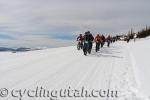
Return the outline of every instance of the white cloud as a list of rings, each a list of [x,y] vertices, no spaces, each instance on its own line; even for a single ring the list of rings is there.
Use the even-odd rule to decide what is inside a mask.
[[[37,35],[41,35],[39,36],[45,35],[50,37],[54,37],[51,35],[68,34],[73,34],[77,32],[83,32],[89,30],[93,32],[111,33],[128,32],[129,28],[133,27],[136,31],[142,28],[146,26],[144,25],[150,25],[148,21],[150,17],[150,7],[149,5],[150,1],[148,0],[10,0],[0,0],[0,34],[4,34],[12,36],[18,40],[20,41],[20,38],[30,36]]]
[[[20,38],[16,40],[14,39],[15,40],[11,39],[13,40],[7,39],[0,39],[0,46],[5,47],[32,47],[30,48],[35,47],[56,47],[67,46],[71,46],[75,44],[75,41],[62,40],[56,39],[51,39],[43,36],[27,35],[29,36],[20,37]]]

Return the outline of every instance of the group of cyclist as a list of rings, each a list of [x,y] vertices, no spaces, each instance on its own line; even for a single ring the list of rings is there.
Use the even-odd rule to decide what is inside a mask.
[[[80,34],[77,38],[78,44],[77,43],[77,48],[78,50],[83,49],[84,55],[86,56],[88,52],[90,55],[93,46],[93,42],[97,43],[96,44],[96,48],[95,49],[97,53],[100,49],[100,47],[101,49],[104,45],[106,41],[107,43],[108,48],[110,45],[110,43],[115,42],[115,41],[113,37],[109,35],[106,37],[105,36],[98,33],[95,37],[92,35],[90,31],[88,31],[83,34],[85,35]]]

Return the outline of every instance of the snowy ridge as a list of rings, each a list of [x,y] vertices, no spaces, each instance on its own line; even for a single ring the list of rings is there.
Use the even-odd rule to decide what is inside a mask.
[[[150,64],[149,60],[150,56],[150,52],[149,54],[150,49],[149,45],[150,41],[150,37],[148,37],[146,38],[140,39],[135,42],[131,42],[128,46],[129,50],[130,48],[130,53],[132,60],[133,63],[132,63],[134,67],[132,68],[136,68],[133,70],[135,71],[135,75],[137,79],[138,87],[139,92],[140,90],[141,97],[149,97],[150,99],[150,88],[149,90],[150,79],[146,76],[149,76],[149,72],[150,68],[149,69]]]
[[[135,86],[131,87],[131,90],[129,91],[133,91],[132,92],[136,97],[137,99],[134,100],[149,100],[148,96],[143,94],[140,90],[141,83],[139,77],[139,72],[138,74],[137,70],[138,72],[137,67],[138,66],[135,58],[132,52],[129,47],[129,45],[127,45],[127,49],[129,53],[131,65],[132,65],[134,76],[136,83],[137,84],[135,88]]]

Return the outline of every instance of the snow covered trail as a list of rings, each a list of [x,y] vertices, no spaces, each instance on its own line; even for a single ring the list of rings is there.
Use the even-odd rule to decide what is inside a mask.
[[[12,97],[10,91],[14,89],[36,89],[37,86],[49,90],[56,89],[54,90],[67,89],[77,89],[79,90],[84,87],[86,89],[91,93],[92,89],[100,90],[100,89],[105,91],[108,93],[108,89],[112,91],[117,91],[118,98],[105,96],[106,97],[79,97],[75,98],[71,97],[61,98],[58,97],[57,100],[75,100],[73,99],[80,100],[140,100],[136,94],[135,90],[137,89],[136,82],[134,77],[134,73],[128,50],[126,47],[126,43],[122,42],[118,42],[113,44],[109,47],[105,47],[100,50],[97,54],[94,49],[90,55],[84,56],[82,51],[77,51],[75,46],[70,47],[66,47],[49,49],[36,51],[18,53],[0,52],[0,88],[7,88],[9,93],[7,97],[0,97],[0,100],[19,100],[19,97]],[[21,100],[49,100],[48,98],[36,97],[29,97],[25,92]],[[0,92],[1,94],[1,89]],[[17,92],[16,93],[17,96]]]
[[[150,37],[146,37],[148,38],[137,39],[137,41],[135,42],[131,41],[128,45],[128,49],[129,47],[130,49],[132,61],[134,63],[132,63],[135,69],[136,73],[136,78],[138,81],[138,90],[143,94],[141,95],[145,96],[149,97],[150,100],[150,87],[149,89],[150,80],[149,75],[150,77],[150,62],[149,57],[150,59],[150,52],[149,54],[150,48],[149,44],[150,42]]]

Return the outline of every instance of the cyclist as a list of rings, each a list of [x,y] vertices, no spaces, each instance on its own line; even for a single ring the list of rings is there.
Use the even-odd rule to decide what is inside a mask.
[[[81,47],[82,50],[83,46],[83,42],[84,38],[81,33],[77,38],[78,44],[77,43],[77,48],[79,51]]]
[[[109,47],[111,42],[111,37],[112,36],[108,35],[107,40],[107,47]]]
[[[90,32],[90,31],[86,32],[85,31],[84,40],[83,49],[84,55],[87,55],[87,51],[90,55],[91,51],[93,44],[94,37],[93,36]]]
[[[95,38],[96,46],[96,52],[99,51],[100,47],[100,42],[101,44],[102,39],[100,35],[101,34],[97,34]]]
[[[101,36],[102,42],[101,43],[101,47],[103,47],[105,43],[105,36],[103,35]]]

